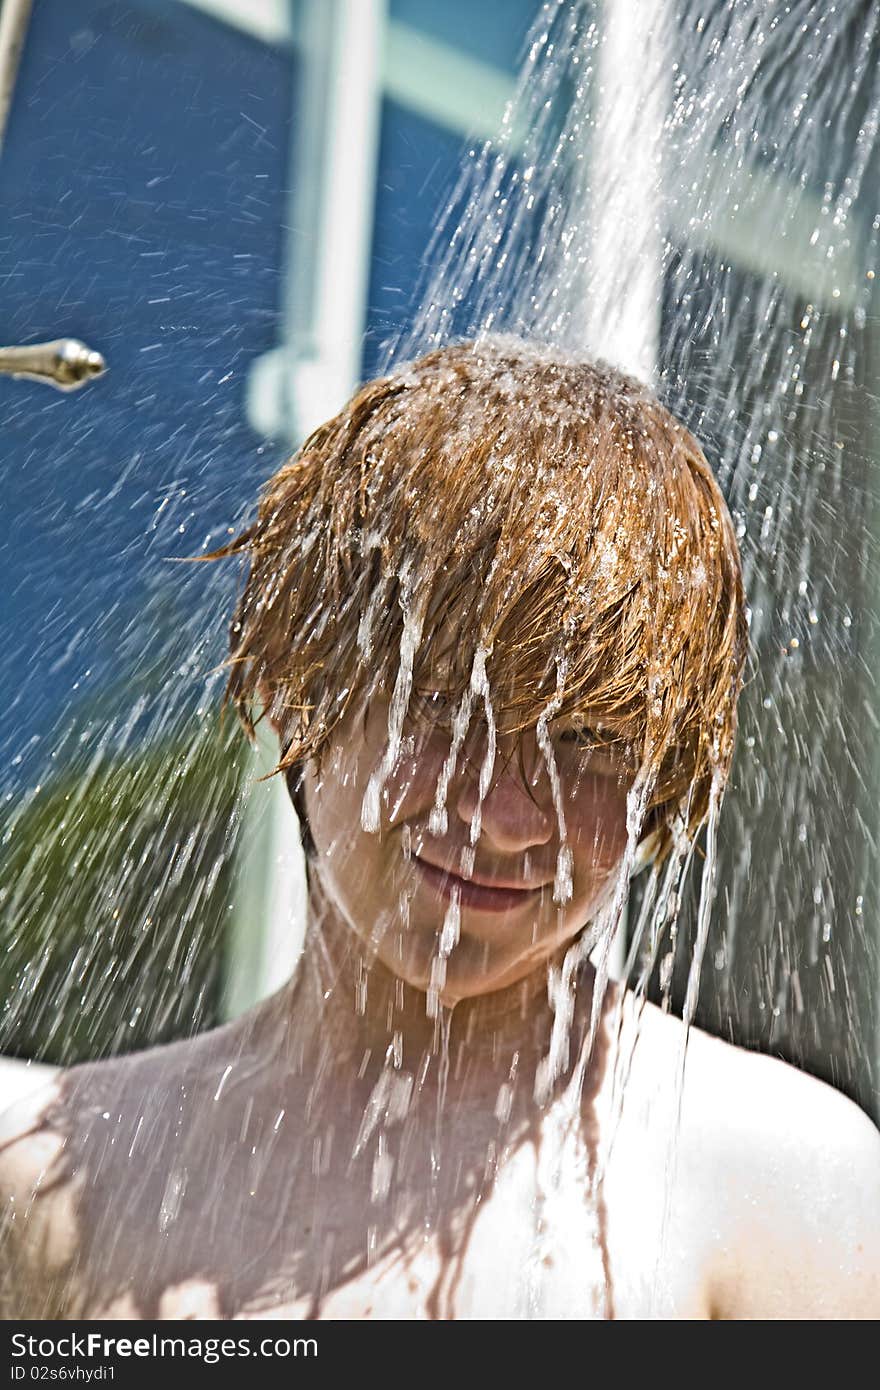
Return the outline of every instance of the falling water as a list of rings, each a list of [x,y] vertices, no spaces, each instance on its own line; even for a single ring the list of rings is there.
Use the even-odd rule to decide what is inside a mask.
[[[753,656],[741,708],[739,749],[718,832],[718,864],[709,861],[704,879],[718,883],[717,910],[711,918],[709,897],[693,905],[684,882],[661,893],[646,947],[658,990],[700,1021],[737,1039],[781,1050],[871,1102],[877,965],[868,883],[875,850],[874,598],[876,589],[874,400],[867,388],[877,328],[872,296],[879,229],[877,131],[880,114],[877,7],[729,0],[717,6],[650,4],[545,3],[527,41],[519,81],[497,137],[471,149],[429,254],[420,315],[389,350],[388,363],[455,338],[500,330],[571,352],[589,351],[649,376],[664,401],[703,441],[735,516],[749,600]],[[629,31],[631,62],[612,66],[609,51]],[[632,326],[621,328],[632,303],[642,317],[642,340],[633,351]],[[629,167],[636,164],[642,184],[635,197]]]
[[[559,0],[544,5],[526,43],[520,78],[497,137],[469,151],[430,250],[420,312],[387,351],[386,366],[456,338],[502,331],[558,351],[599,354],[650,379],[663,400],[704,442],[736,521],[749,597],[753,651],[732,782],[720,807],[716,787],[698,845],[679,828],[667,863],[631,881],[650,782],[630,793],[627,850],[595,922],[548,981],[555,1026],[536,1091],[541,1101],[567,1066],[576,977],[588,950],[598,951],[596,1000],[576,1087],[596,1032],[614,928],[630,904],[627,979],[684,1019],[799,1060],[871,1103],[875,1059],[876,903],[867,886],[876,863],[875,617],[876,419],[869,374],[878,342],[873,293],[877,251],[880,12],[872,4],[728,0],[721,4]],[[210,1016],[204,963],[223,934],[244,762],[229,730],[218,739],[212,717],[223,681],[217,614],[228,611],[228,586],[178,565],[178,581],[173,639],[150,645],[174,585],[164,564],[151,577],[153,607],[123,622],[116,655],[147,691],[124,720],[74,709],[6,821],[2,909],[18,985],[5,1007],[2,1043],[12,1051],[38,1046],[60,1061],[88,1050],[95,1020],[117,993],[133,1003],[109,1044],[118,1049],[196,1027]],[[383,792],[398,762],[429,595],[404,573],[399,673],[389,704],[387,748],[363,799],[362,826],[377,829]],[[447,795],[476,708],[489,732],[469,838],[473,850],[495,765],[496,734],[485,650],[478,647],[470,682],[453,717],[449,753],[438,778],[430,831],[444,833]],[[354,1144],[356,1158],[375,1140],[372,1200],[384,1202],[392,1178],[381,1129],[406,1114],[415,1087],[392,1046]],[[164,560],[178,532],[181,557],[216,543],[224,492],[192,541],[183,452],[154,517]],[[56,926],[79,902],[86,873],[103,884],[92,939],[59,968]],[[561,904],[571,890],[565,816],[546,727],[552,708],[537,733],[553,795],[561,845],[554,894]],[[436,1000],[459,933],[459,903],[453,898],[439,932],[430,999],[445,1047],[448,1021]],[[358,648],[369,659],[387,590],[385,575],[359,625]],[[85,1004],[79,1036],[54,1036],[52,1018],[71,1018],[70,1004]],[[46,818],[35,852],[18,850],[27,816]],[[162,1209],[170,1226],[185,1195],[185,1174],[169,1187]],[[65,847],[88,810],[93,819],[73,861]],[[135,743],[143,755],[133,776],[126,755]],[[167,829],[184,800],[197,809]],[[624,63],[628,14],[634,59]],[[150,757],[171,742],[173,759]]]

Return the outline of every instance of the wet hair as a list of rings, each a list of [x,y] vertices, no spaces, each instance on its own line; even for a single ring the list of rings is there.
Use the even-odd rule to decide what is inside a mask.
[[[720,489],[696,440],[640,383],[602,364],[569,358],[502,336],[445,347],[362,387],[340,413],[314,431],[261,492],[257,521],[219,554],[243,554],[249,563],[231,630],[227,694],[251,735],[260,710],[284,730],[278,771],[286,772],[300,814],[303,768],[323,752],[341,719],[380,689],[408,700],[411,688],[463,697],[484,665],[498,730],[513,732],[535,727],[541,718],[580,717],[649,770],[646,824],[660,856],[668,849],[674,820],[693,836],[706,818],[712,784],[723,786],[729,771],[747,639],[740,563],[734,530]]]

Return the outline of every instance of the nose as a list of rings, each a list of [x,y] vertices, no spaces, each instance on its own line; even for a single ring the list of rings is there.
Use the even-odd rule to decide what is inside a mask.
[[[514,853],[547,843],[553,834],[557,819],[552,807],[547,806],[543,792],[550,794],[546,776],[540,779],[540,785],[532,792],[525,784],[516,754],[505,756],[499,747],[495,775],[481,807],[481,834],[491,846],[501,852]],[[460,819],[470,827],[479,801],[478,766],[467,769],[462,779],[456,795],[455,810]],[[533,783],[538,778],[528,778]]]

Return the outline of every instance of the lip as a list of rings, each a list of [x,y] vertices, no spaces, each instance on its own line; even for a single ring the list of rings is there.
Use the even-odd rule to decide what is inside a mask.
[[[466,879],[446,868],[441,868],[413,854],[411,862],[415,864],[423,877],[439,895],[450,901],[456,895],[461,906],[489,912],[503,912],[537,899],[541,892],[541,887],[516,886],[502,880],[477,877]]]

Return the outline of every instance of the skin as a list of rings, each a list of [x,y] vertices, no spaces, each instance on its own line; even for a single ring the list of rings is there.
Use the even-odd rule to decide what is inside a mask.
[[[327,1317],[332,1318],[873,1317],[880,1313],[880,1138],[862,1113],[837,1093],[788,1067],[692,1032],[686,1054],[680,1022],[611,989],[588,1063],[578,1069],[590,1027],[591,975],[586,971],[575,1002],[569,1058],[544,1105],[535,1105],[535,1079],[552,1037],[547,975],[608,891],[625,844],[626,769],[571,728],[551,727],[572,861],[572,893],[562,905],[553,899],[560,831],[551,782],[534,734],[501,742],[472,856],[467,857],[486,736],[478,727],[449,787],[446,829],[432,835],[428,821],[449,736],[407,729],[403,755],[385,783],[378,832],[361,829],[363,796],[384,749],[388,708],[379,702],[339,730],[320,767],[308,768],[304,796],[314,843],[305,952],[292,983],[241,1021],[186,1043],[64,1073],[5,1117],[0,1135],[0,1186],[5,1194],[4,1309],[8,1317]],[[452,897],[460,902],[460,933],[441,980],[433,964]]]
[[[362,830],[361,809],[370,774],[381,761],[387,739],[388,703],[372,702],[365,721],[352,715],[338,734],[320,771],[310,765],[306,778],[306,807],[312,834],[319,851],[312,869],[312,889],[335,924],[344,923],[388,974],[421,992],[429,989],[438,946],[438,914],[457,902],[461,919],[459,937],[450,952],[437,990],[440,1003],[451,1008],[468,1000],[468,1015],[479,1015],[481,999],[495,1015],[498,993],[528,979],[539,982],[542,968],[579,934],[609,884],[625,847],[627,775],[620,758],[599,745],[591,729],[549,726],[572,862],[570,897],[563,904],[553,900],[560,837],[550,778],[535,732],[498,738],[491,784],[480,805],[479,843],[471,847],[471,832],[479,801],[479,776],[486,755],[485,736],[478,727],[463,749],[447,801],[446,832],[432,833],[430,823],[437,782],[451,743],[443,719],[427,732],[416,728],[405,738],[403,754],[385,783],[379,835]]]

